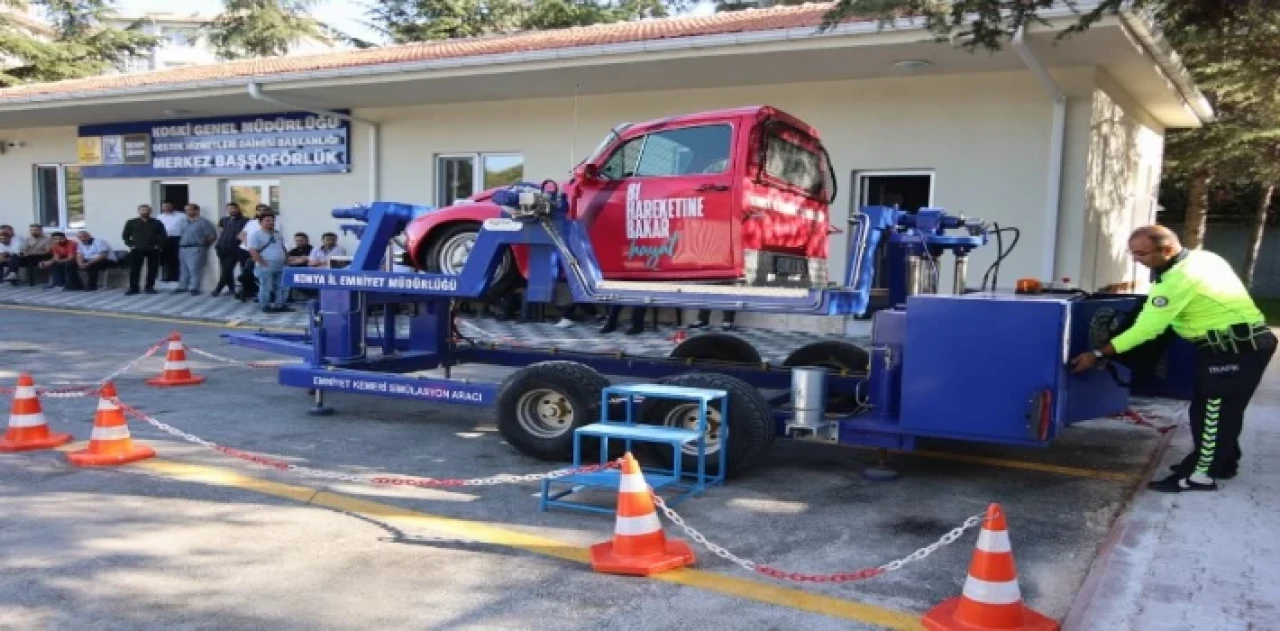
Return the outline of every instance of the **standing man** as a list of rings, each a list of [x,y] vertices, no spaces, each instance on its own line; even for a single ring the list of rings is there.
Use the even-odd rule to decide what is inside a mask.
[[[1195,344],[1197,369],[1195,393],[1189,412],[1195,448],[1174,470],[1171,475],[1148,486],[1153,490],[1164,492],[1217,489],[1216,478],[1229,479],[1236,476],[1241,453],[1238,441],[1246,408],[1276,350],[1277,339],[1265,323],[1265,318],[1230,265],[1218,255],[1204,250],[1184,250],[1173,232],[1162,226],[1147,226],[1134,231],[1128,244],[1133,258],[1153,271],[1153,286],[1133,325],[1097,350],[1079,355],[1073,361],[1074,373],[1091,369],[1099,358],[1126,354],[1140,345],[1158,340],[1171,326],[1173,333]]]
[[[145,293],[150,294],[157,293],[154,287],[162,250],[167,240],[167,230],[162,222],[151,216],[152,209],[149,205],[143,204],[138,207],[138,217],[127,220],[122,233],[122,240],[129,249],[129,288],[125,295],[135,295],[139,293],[139,278],[143,261],[147,263],[147,271]]]
[[[181,274],[180,247],[181,236],[187,218],[183,213],[176,210],[172,202],[164,201],[158,219],[166,228],[166,239],[161,249],[162,274],[160,279],[164,282],[178,282]]]
[[[179,254],[181,270],[177,288],[174,293],[181,293],[189,291],[191,295],[198,295],[204,269],[210,246],[217,240],[217,232],[212,222],[200,215],[200,208],[198,204],[190,203],[185,208],[185,215],[179,240]]]
[[[224,286],[233,296],[236,291],[236,287],[234,271],[237,264],[243,265],[243,261],[248,260],[247,251],[241,249],[239,236],[248,222],[248,218],[244,217],[239,205],[235,202],[226,204],[227,216],[221,218],[218,223],[219,235],[214,246],[219,262],[220,271],[218,283],[212,293],[214,297],[219,296]]]
[[[258,229],[249,236],[246,243],[248,250],[256,265],[254,271],[258,284],[258,300],[263,311],[270,313],[284,310],[284,296],[281,284],[283,272],[288,256],[282,232],[275,229],[275,216],[268,212],[258,218]]]

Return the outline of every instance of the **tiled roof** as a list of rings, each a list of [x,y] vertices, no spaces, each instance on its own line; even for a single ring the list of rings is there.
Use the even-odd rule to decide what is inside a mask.
[[[831,3],[821,3],[722,13],[709,15],[624,22],[545,31],[534,31],[504,36],[426,42],[323,54],[266,58],[131,74],[115,75],[18,86],[0,90],[0,101],[42,95],[95,92],[109,93],[115,90],[168,86],[178,87],[191,83],[401,63],[517,53],[690,37],[796,28],[817,27]]]

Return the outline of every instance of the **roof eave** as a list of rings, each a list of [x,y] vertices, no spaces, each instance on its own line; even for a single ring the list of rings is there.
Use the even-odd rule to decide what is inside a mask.
[[[1119,16],[1123,27],[1140,43],[1156,64],[1166,80],[1170,82],[1187,108],[1192,112],[1202,125],[1211,123],[1217,118],[1212,105],[1199,88],[1190,72],[1182,62],[1180,56],[1170,43],[1160,32],[1154,21],[1148,16],[1130,11],[1122,11]]]

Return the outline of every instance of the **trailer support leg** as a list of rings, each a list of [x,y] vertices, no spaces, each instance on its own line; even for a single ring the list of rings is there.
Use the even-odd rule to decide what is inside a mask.
[[[876,450],[876,464],[868,467],[863,471],[862,476],[865,480],[882,482],[891,481],[898,479],[900,475],[898,471],[889,466],[888,457],[888,450],[884,448],[880,448]]]
[[[315,405],[308,411],[308,414],[314,416],[332,416],[336,411],[331,407],[324,406],[323,391],[318,388],[311,391],[313,392]]]

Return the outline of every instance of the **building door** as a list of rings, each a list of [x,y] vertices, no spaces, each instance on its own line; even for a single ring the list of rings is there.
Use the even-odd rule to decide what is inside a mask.
[[[930,171],[904,171],[863,171],[853,173],[855,206],[854,211],[865,206],[888,206],[911,212],[917,211],[921,208],[932,207],[934,199],[934,174]],[[887,249],[882,241],[874,263],[876,275],[873,284],[872,307],[863,318],[869,318],[874,311],[887,306],[888,275],[887,270]],[[849,252],[850,242],[845,248]],[[850,240],[855,236],[850,234]]]
[[[189,202],[189,190],[186,181],[162,181],[158,183],[158,199],[161,204],[167,202],[172,204],[175,209],[181,212]]]
[[[242,211],[245,217],[252,218],[256,217],[256,206],[260,204],[266,204],[278,214],[280,210],[280,184],[278,180],[229,180],[226,185],[225,198],[228,203],[236,203]]]

